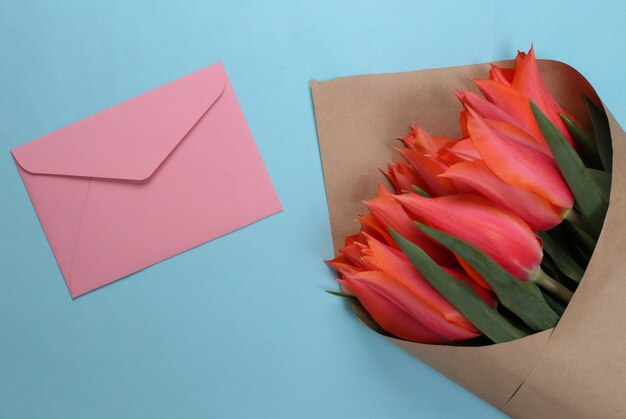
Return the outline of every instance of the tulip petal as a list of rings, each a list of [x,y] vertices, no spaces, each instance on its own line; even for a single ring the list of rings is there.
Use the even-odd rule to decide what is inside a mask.
[[[363,306],[360,302],[356,303],[352,302],[351,306],[356,316],[369,327],[373,330],[380,334],[384,336],[391,337],[395,337],[382,328],[371,316]]]
[[[358,243],[352,243],[347,245],[340,249],[340,253],[346,257],[350,261],[351,265],[359,270],[363,270],[367,267],[362,263],[361,258],[361,252],[362,246]]]
[[[514,89],[520,92],[535,103],[549,118],[567,139],[570,144],[574,145],[572,138],[559,115],[565,112],[548,91],[541,77],[534,54],[534,47],[531,47],[528,53],[523,56],[516,69],[512,85]]]
[[[520,67],[522,64],[527,54],[525,52],[521,51],[518,50],[518,53],[514,61],[514,65],[513,69],[510,69],[513,71],[512,76],[510,79],[511,83],[513,81],[514,75],[515,73],[520,71]]]
[[[491,290],[491,286],[484,280],[484,278],[468,264],[458,255],[455,255],[459,263],[465,272],[477,285],[486,290]]]
[[[480,154],[472,142],[471,138],[466,138],[457,141],[451,145],[448,149],[450,152],[455,154],[459,157],[467,161],[478,160],[481,158]]]
[[[534,137],[524,130],[515,125],[506,122],[486,119],[484,119],[484,122],[500,134],[510,140],[518,143],[540,152],[550,158],[552,158],[552,154],[550,149],[546,142],[542,138],[538,139]]]
[[[466,138],[464,139],[456,140],[448,143],[439,150],[436,155],[436,159],[448,166],[465,161],[477,160],[481,158],[479,153],[473,144],[470,138]]]
[[[535,137],[541,138],[541,133],[535,121],[531,110],[528,104],[528,98],[524,95],[511,87],[506,86],[493,80],[481,80],[475,79],[474,82],[489,102],[494,104],[513,118],[515,124],[522,127]],[[492,118],[484,116],[489,119],[504,120],[500,118]]]
[[[431,237],[461,256],[469,264],[478,271],[481,275],[491,286],[501,303],[515,314],[531,328],[537,331],[545,330],[555,326],[560,318],[549,306],[543,297],[538,286],[531,282],[525,281],[519,281],[485,253],[475,246],[463,240],[439,230],[423,224],[418,224],[419,228]],[[395,235],[391,234],[396,239]]]
[[[354,273],[362,271],[363,269],[354,265],[351,259],[344,255],[340,254],[331,260],[327,260],[326,263],[342,275],[349,273]]]
[[[408,214],[404,211],[401,205],[396,202],[394,196],[387,196],[383,195],[371,200],[365,202],[365,204],[381,225],[385,226],[386,228],[391,227],[405,235],[410,240],[421,247],[435,260],[442,265],[447,266],[452,266],[456,263],[453,255],[434,242],[413,226],[412,221]],[[395,242],[389,243],[395,246]]]
[[[511,71],[506,72],[507,69],[500,68],[493,64],[491,66],[489,76],[490,79],[498,82],[507,86],[511,86],[512,81],[514,73]]]
[[[379,298],[372,301],[371,295],[366,295],[371,298],[363,299],[363,288],[355,289],[355,285],[364,285],[368,290],[377,294],[403,311],[410,317],[438,335],[448,340],[463,340],[475,337],[481,334],[474,328],[470,331],[446,320],[441,315],[426,305],[393,277],[383,272],[370,271],[347,276],[343,279],[349,290],[356,294],[363,305],[376,321],[389,331],[396,334],[385,327],[379,319],[382,315],[379,310],[373,307]]]
[[[372,255],[363,257],[375,260],[374,264],[382,271],[394,278],[412,292],[415,297],[423,301],[423,304],[431,307],[443,316],[447,321],[455,323],[461,327],[476,333],[476,329],[453,307],[440,295],[436,291],[420,274],[402,252],[394,248],[385,245],[370,237],[368,240],[369,247]]]
[[[383,242],[394,246],[394,241],[388,233],[386,228],[380,224],[377,218],[371,213],[368,213],[363,215],[359,216],[359,221],[361,225],[361,231],[366,234],[377,238]]]
[[[359,243],[364,244],[366,243],[365,237],[362,234],[358,233],[346,237],[345,240],[345,246],[351,245],[355,243]]]
[[[398,306],[385,295],[377,291],[370,288],[368,284],[353,280],[347,279],[339,280],[340,284],[358,296],[359,301],[371,317],[382,327],[388,332],[399,338],[415,342],[431,344],[439,344],[451,342],[450,340],[432,331],[410,315],[404,310]]]
[[[517,278],[524,280],[539,266],[542,255],[541,246],[536,236],[524,221],[518,216],[502,208],[495,206],[484,198],[476,195],[457,195],[434,198],[424,198],[414,194],[394,196],[402,205],[420,221],[441,230],[454,235],[473,244],[485,252]]]
[[[501,206],[518,215],[534,230],[546,231],[561,223],[563,210],[551,204],[541,197],[520,187],[508,184],[501,179],[482,161],[461,162],[452,166],[441,176],[463,183],[471,187],[477,192],[496,204]]]
[[[463,105],[467,111],[472,110],[482,117],[488,119],[501,121],[516,125],[518,124],[517,120],[497,106],[472,92],[468,91],[461,91],[456,92],[457,97]],[[465,116],[467,119],[467,114]]]
[[[426,191],[433,196],[439,196],[455,194],[458,192],[452,181],[437,176],[445,171],[447,166],[437,160],[433,156],[425,155],[417,151],[409,149],[396,149],[416,170],[424,180],[427,186]]]
[[[517,185],[542,197],[554,205],[561,208],[571,208],[573,204],[573,197],[554,160],[535,150],[500,135],[488,125],[474,112],[468,122],[468,125],[474,144],[480,153],[486,165],[499,177],[509,184]]]
[[[422,188],[427,187],[424,181],[415,169],[410,165],[402,161],[397,161],[396,164],[390,164],[388,171],[381,171],[383,173],[394,187],[397,193],[401,193],[402,191],[409,190],[409,192],[414,184]]]
[[[467,121],[467,111],[465,110],[461,110],[459,115],[461,132],[463,138],[469,137],[469,133],[468,133],[466,125]]]
[[[411,133],[401,139],[409,149],[415,150],[423,154],[433,154],[437,152],[441,146],[451,140],[444,137],[434,137],[427,133],[421,126],[415,125],[410,125],[410,129]]]
[[[394,194],[386,188],[386,187],[379,183],[378,185],[377,192],[377,197],[392,197]]]
[[[452,275],[446,272],[424,253],[422,249],[416,246],[391,229],[392,235],[402,250],[416,267],[435,289],[465,316],[469,321],[494,342],[499,343],[521,338],[526,334],[511,324],[501,315],[482,300],[465,281],[459,281]]]

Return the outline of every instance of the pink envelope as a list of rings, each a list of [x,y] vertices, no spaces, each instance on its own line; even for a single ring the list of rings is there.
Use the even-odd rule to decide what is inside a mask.
[[[222,64],[218,63],[131,99],[12,150],[21,176],[72,297],[78,296],[199,245],[281,211],[281,206]]]

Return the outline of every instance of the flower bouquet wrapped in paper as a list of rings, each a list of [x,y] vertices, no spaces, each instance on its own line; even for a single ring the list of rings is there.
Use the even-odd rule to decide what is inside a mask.
[[[626,260],[619,255],[626,233],[623,212],[626,136],[587,81],[575,69],[556,61],[535,60],[533,49],[508,62],[393,74],[350,77],[312,84],[312,89],[336,256],[327,262],[337,271],[341,289],[329,291],[346,299],[366,325],[508,414],[517,417],[611,417],[626,413],[622,385],[626,377],[626,306]]]

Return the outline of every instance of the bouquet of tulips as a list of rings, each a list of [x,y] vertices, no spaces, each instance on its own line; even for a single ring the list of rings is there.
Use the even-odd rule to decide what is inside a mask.
[[[336,258],[327,263],[338,272],[340,289],[328,291],[346,299],[364,324],[503,411],[515,417],[621,417],[626,410],[622,389],[626,376],[626,305],[626,259],[619,254],[626,244],[626,135],[586,79],[573,68],[561,62],[535,59],[533,48],[510,61],[403,73],[356,76],[311,83]]]
[[[332,293],[349,299],[359,317],[378,332],[411,341],[435,344],[469,342],[482,336],[497,344],[555,327],[578,284],[591,257],[607,211],[611,178],[611,146],[607,118],[597,105],[585,98],[594,132],[587,132],[578,121],[558,104],[542,82],[532,47],[528,53],[519,52],[512,68],[491,67],[488,79],[473,80],[484,97],[470,91],[459,90],[455,93],[461,103],[460,122],[461,138],[434,137],[419,126],[411,126],[397,151],[404,158],[382,171],[393,187],[392,192],[380,184],[377,197],[364,202],[370,212],[359,216],[360,232],[347,237],[339,255],[328,263],[341,274],[339,281],[345,291]]]

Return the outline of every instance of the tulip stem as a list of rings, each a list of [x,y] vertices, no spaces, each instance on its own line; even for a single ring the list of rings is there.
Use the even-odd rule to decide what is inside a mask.
[[[573,293],[568,289],[547,274],[539,268],[535,273],[529,280],[552,294],[558,298],[565,303],[569,303],[573,295]]]

